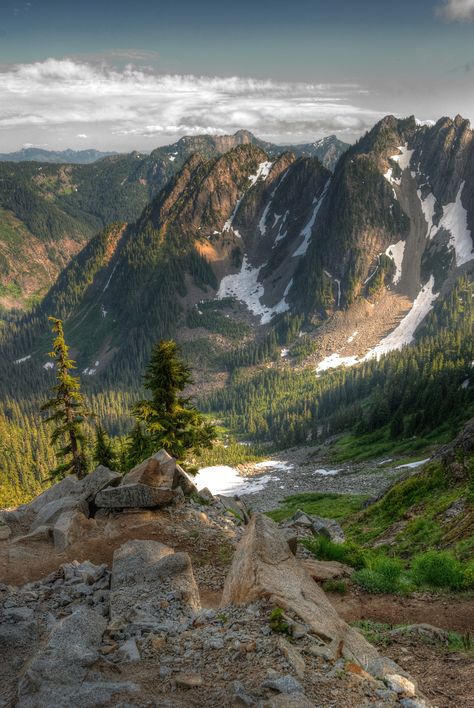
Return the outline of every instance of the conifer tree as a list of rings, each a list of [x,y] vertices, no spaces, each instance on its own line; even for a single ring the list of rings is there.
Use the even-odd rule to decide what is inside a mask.
[[[151,398],[139,401],[132,407],[132,412],[138,423],[143,423],[148,437],[148,452],[150,453],[162,448],[181,461],[189,450],[197,451],[204,447],[210,448],[215,434],[213,426],[207,423],[202,415],[190,402],[190,398],[180,395],[186,386],[192,383],[191,371],[179,358],[177,343],[171,340],[163,340],[154,346],[149,363],[144,376],[144,386],[151,394]]]
[[[105,429],[101,424],[97,424],[95,430],[95,434],[94,455],[93,453],[94,462],[98,465],[103,465],[110,469],[114,469],[116,462],[116,455],[111,442],[110,438]]]
[[[51,442],[53,446],[60,445],[56,453],[57,458],[64,460],[52,471],[52,476],[62,478],[70,473],[75,473],[78,479],[84,478],[87,473],[87,463],[84,451],[85,436],[84,431],[84,421],[92,415],[86,408],[83,396],[80,391],[80,385],[79,378],[72,375],[70,371],[76,368],[75,363],[69,356],[69,347],[65,341],[62,320],[53,317],[49,317],[55,337],[52,350],[49,355],[55,360],[57,382],[53,389],[55,396],[45,403],[42,407],[43,411],[49,410],[53,411],[46,420],[55,426],[51,435]]]

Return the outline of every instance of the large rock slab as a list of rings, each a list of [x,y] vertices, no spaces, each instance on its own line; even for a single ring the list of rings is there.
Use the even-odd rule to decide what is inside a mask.
[[[85,517],[89,517],[89,506],[87,502],[75,496],[67,496],[49,502],[42,507],[36,515],[31,526],[31,531],[41,526],[52,526],[63,512],[76,511],[82,513]]]
[[[57,550],[61,552],[71,545],[77,542],[95,526],[95,520],[86,518],[84,514],[76,510],[70,510],[62,513],[55,523],[52,532],[54,545]]]
[[[167,487],[172,488],[176,469],[176,460],[169,455],[165,450],[161,450],[146,460],[135,467],[123,477],[122,485],[138,484],[147,485],[153,487]]]
[[[173,480],[172,488],[181,488],[183,492],[186,496],[190,496],[192,494],[197,494],[198,492],[197,488],[192,478],[186,471],[176,464]]]
[[[173,502],[177,495],[175,491],[168,487],[155,487],[137,483],[130,483],[121,485],[117,487],[108,487],[97,494],[95,498],[95,505],[100,508],[114,509],[131,508],[151,508],[167,506]]]
[[[191,562],[188,553],[175,553],[172,548],[155,541],[143,540],[131,540],[115,551],[113,559],[110,602],[111,627],[117,629],[125,627],[126,632],[131,635],[144,629],[176,633],[187,626],[201,608],[198,588],[193,574]]]
[[[232,604],[249,604],[261,598],[268,598],[276,606],[292,612],[310,627],[311,631],[327,648],[327,653],[335,658],[342,656],[359,664],[372,675],[382,677],[389,674],[400,673],[400,669],[391,661],[380,656],[375,648],[340,618],[321,589],[292,554],[281,531],[274,522],[264,515],[256,514],[252,518],[236,550],[231,568],[225,582],[221,606]]]
[[[34,658],[19,684],[18,703],[19,708],[67,708],[73,707],[91,708],[109,700],[116,692],[134,689],[130,684],[117,684],[104,681],[101,676],[93,671],[93,666],[99,657],[98,649],[107,624],[106,619],[96,611],[81,606],[77,611],[56,624],[45,646],[40,649]]]
[[[309,558],[307,559],[300,559],[300,563],[316,582],[324,582],[324,581],[350,577],[354,571],[353,568],[337,561],[321,561]]]
[[[111,470],[103,465],[99,465],[94,471],[87,475],[84,479],[80,481],[80,485],[79,496],[87,502],[92,502],[97,493],[107,487],[113,487],[118,485],[122,480],[122,475],[119,473]]]

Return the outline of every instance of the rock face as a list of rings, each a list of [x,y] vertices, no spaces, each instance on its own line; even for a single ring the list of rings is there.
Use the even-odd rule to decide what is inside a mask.
[[[113,693],[132,688],[123,684],[117,684],[94,680],[94,676],[90,674],[90,667],[99,659],[98,648],[108,621],[94,610],[82,607],[56,625],[51,634],[45,648],[34,658],[19,685],[19,696],[18,707],[23,708],[49,708],[53,706],[64,707],[73,705],[82,707],[95,706],[101,702],[110,699]]]
[[[160,451],[135,467],[123,477],[122,485],[139,484],[155,487],[172,487],[173,483],[176,465],[176,461],[164,450]]]
[[[194,617],[195,613],[200,610],[199,592],[194,577],[190,558],[187,553],[175,553],[172,548],[158,542],[152,541],[133,540],[128,542],[115,551],[113,561],[110,603],[110,614],[113,627],[117,629],[126,624],[128,632],[132,634],[146,630],[154,631],[179,629]]]
[[[358,663],[375,676],[383,677],[387,674],[400,673],[399,669],[389,660],[383,659],[374,648],[357,632],[341,620],[321,589],[317,586],[311,577],[293,556],[284,537],[276,524],[265,516],[259,514],[252,517],[245,534],[237,547],[231,569],[226,579],[222,601],[223,606],[231,603],[248,604],[262,597],[269,598],[274,605],[293,612],[307,625],[334,659],[338,655]]]
[[[150,508],[167,506],[173,501],[176,496],[175,491],[167,487],[154,487],[138,483],[129,483],[113,488],[107,488],[98,493],[95,499],[95,505],[100,508],[112,509],[131,508]]]

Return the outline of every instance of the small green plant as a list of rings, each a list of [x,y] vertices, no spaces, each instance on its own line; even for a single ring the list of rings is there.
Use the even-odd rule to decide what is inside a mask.
[[[388,624],[377,622],[370,620],[361,620],[351,624],[359,630],[370,643],[380,645],[387,646],[393,643],[393,639],[390,633],[392,626]]]
[[[229,619],[229,618],[227,614],[222,612],[222,613],[217,614],[217,620],[223,625],[227,623]]]
[[[463,588],[468,589],[474,589],[474,559],[464,566],[463,571]]]
[[[272,610],[269,616],[269,626],[272,631],[283,634],[289,634],[290,632],[289,626],[284,617],[284,609],[277,607]]]
[[[324,560],[337,561],[351,566],[357,569],[363,568],[368,565],[368,556],[366,551],[353,542],[336,543],[323,536],[318,536],[311,539],[305,539],[302,543],[317,559]]]
[[[463,572],[461,563],[455,558],[453,554],[447,551],[441,551],[431,550],[415,557],[412,566],[412,576],[415,583],[419,586],[426,586],[449,588],[455,590],[460,588],[463,584]]]
[[[325,592],[331,592],[341,594],[347,594],[347,586],[344,580],[332,580],[328,580],[323,582],[322,587]]]
[[[396,593],[400,588],[400,581],[403,567],[400,561],[397,559],[382,557],[374,560],[370,568],[364,568],[355,572],[353,576],[353,580],[366,591],[372,593]]]

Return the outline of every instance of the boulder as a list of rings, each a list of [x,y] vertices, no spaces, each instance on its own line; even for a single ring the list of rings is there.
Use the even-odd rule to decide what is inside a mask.
[[[240,518],[243,522],[247,524],[249,520],[249,515],[248,510],[244,502],[237,497],[226,496],[222,495],[216,495],[215,499],[217,500],[217,506],[221,507],[224,511],[228,511],[238,518]]]
[[[131,508],[149,508],[166,506],[172,503],[177,493],[169,487],[155,487],[144,484],[132,482],[115,487],[108,487],[97,494],[95,498],[95,505],[100,508],[112,509]]]
[[[103,465],[99,465],[96,469],[85,477],[80,483],[80,487],[79,496],[84,500],[88,502],[92,502],[97,493],[107,487],[116,487],[122,480],[122,475],[119,473],[111,470]]]
[[[142,484],[152,487],[163,487],[172,488],[174,482],[176,467],[176,461],[165,450],[161,450],[146,460],[135,467],[123,477],[122,485]]]
[[[343,543],[345,540],[345,535],[339,523],[332,519],[327,519],[320,517],[312,516],[312,530],[315,535],[320,535],[324,536],[335,543]]]
[[[6,540],[10,537],[11,533],[11,530],[9,526],[5,524],[0,524],[0,541]]]
[[[95,520],[87,518],[82,512],[75,510],[70,510],[62,513],[56,521],[52,531],[54,546],[60,552],[64,551],[66,548],[80,540],[82,536],[90,530],[91,526],[95,526]]]
[[[166,631],[184,629],[201,608],[198,588],[193,573],[190,559],[188,553],[175,553],[172,548],[155,541],[143,540],[130,540],[114,552],[111,584],[110,607],[111,627],[117,629],[127,625],[127,632],[133,635],[136,630]]]
[[[107,624],[106,619],[96,611],[85,607],[81,607],[72,614],[57,623],[54,627],[45,646],[41,648],[30,664],[19,684],[17,705],[21,708],[64,708],[72,706],[80,706],[86,708],[103,704],[110,700],[115,692],[133,690],[133,686],[129,684],[106,682],[92,672],[91,668],[99,657],[98,649]]]
[[[173,480],[172,488],[181,488],[183,492],[186,496],[190,496],[191,494],[198,493],[197,488],[191,476],[184,470],[180,466],[176,464]]]
[[[394,662],[381,657],[373,646],[340,618],[321,589],[292,554],[278,526],[269,518],[261,514],[257,514],[252,517],[245,533],[237,547],[231,568],[225,582],[221,606],[249,604],[261,598],[268,598],[274,605],[292,613],[308,626],[310,632],[325,646],[327,654],[334,658],[341,656],[359,664],[373,675],[382,677],[388,674],[398,674],[402,671]]]
[[[89,517],[89,506],[87,502],[75,496],[67,496],[62,498],[53,500],[43,506],[36,515],[31,527],[32,531],[41,526],[52,526],[61,514],[70,511],[76,511],[82,513],[85,517]]]
[[[350,577],[355,570],[351,567],[336,561],[321,561],[314,559],[301,559],[300,563],[313,579],[317,582],[324,582],[324,581]]]

